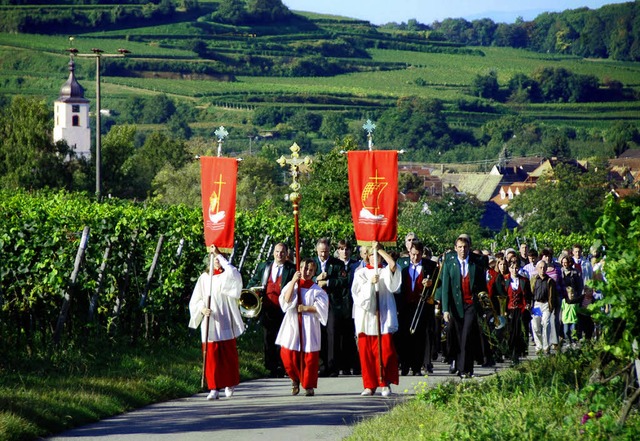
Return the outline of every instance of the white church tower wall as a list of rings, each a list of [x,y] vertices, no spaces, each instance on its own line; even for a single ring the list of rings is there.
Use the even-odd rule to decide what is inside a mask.
[[[84,98],[84,89],[77,81],[74,73],[75,65],[73,58],[69,63],[70,74],[68,79],[61,89],[59,98],[54,102],[54,127],[53,138],[54,142],[65,139],[67,143],[74,151],[77,157],[90,157],[91,135],[89,115],[90,101]]]

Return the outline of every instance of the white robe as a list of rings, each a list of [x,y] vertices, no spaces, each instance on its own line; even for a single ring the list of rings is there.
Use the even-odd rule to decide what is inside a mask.
[[[372,268],[362,267],[355,271],[351,292],[354,303],[353,317],[355,325],[356,335],[362,333],[373,336],[378,335],[377,326],[375,291],[372,287],[371,281],[376,271]],[[399,267],[393,274],[388,267],[379,268],[378,294],[379,293],[381,334],[395,333],[398,329],[397,310],[393,293],[400,289],[402,277]]]
[[[224,270],[221,274],[211,276],[207,273],[203,273],[199,278],[195,287],[189,303],[190,318],[189,327],[194,329],[201,325],[202,342],[215,342],[229,340],[236,338],[244,332],[245,326],[241,316],[238,304],[243,285],[241,276],[237,269],[231,265],[221,254],[217,258]],[[206,323],[203,319],[202,309],[206,307],[211,292],[211,298],[208,339],[205,333]],[[211,280],[213,284],[211,290]]]
[[[300,289],[304,305],[309,306],[314,306],[318,312],[312,313],[306,312],[302,314],[303,320],[303,335],[304,352],[315,352],[320,351],[321,345],[321,325],[326,325],[328,316],[329,302],[327,293],[314,283],[308,290],[304,288]],[[287,349],[298,351],[300,350],[299,336],[299,326],[297,309],[298,303],[298,287],[296,282],[293,289],[293,293],[290,303],[286,303],[284,299],[284,294],[279,295],[279,301],[281,308],[285,314],[284,318],[276,339],[275,343]],[[287,287],[294,282],[290,281],[281,291],[283,293],[287,292]]]

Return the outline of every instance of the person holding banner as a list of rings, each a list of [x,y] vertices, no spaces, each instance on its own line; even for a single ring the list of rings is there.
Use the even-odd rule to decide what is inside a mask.
[[[281,357],[287,374],[292,382],[292,395],[298,395],[301,385],[305,390],[305,396],[315,396],[314,388],[317,388],[321,342],[321,325],[326,325],[329,307],[328,294],[312,281],[316,271],[316,262],[312,259],[305,259],[301,264],[300,271],[295,272],[292,279],[283,289],[279,299],[280,306],[285,315],[275,343],[281,346]],[[302,343],[299,339],[302,330]]]
[[[390,384],[399,384],[398,359],[392,336],[398,329],[398,321],[394,293],[401,287],[401,272],[397,270],[395,260],[374,241],[371,247],[367,247],[368,266],[358,269],[355,274],[352,289],[352,295],[354,303],[354,319],[358,345],[364,389],[360,395],[365,396],[372,396],[378,387],[382,388],[381,394],[388,397],[391,393]],[[383,268],[379,261],[380,256],[388,264]]]
[[[236,340],[243,332],[245,328],[238,306],[238,301],[243,287],[241,275],[236,268],[232,266],[220,252],[216,246],[212,244],[209,269],[199,277],[189,303],[190,318],[189,327],[195,329],[200,325],[204,358],[203,367],[207,385],[210,390],[206,400],[214,400],[219,398],[219,391],[223,389],[226,397],[231,397],[240,381],[239,364]]]

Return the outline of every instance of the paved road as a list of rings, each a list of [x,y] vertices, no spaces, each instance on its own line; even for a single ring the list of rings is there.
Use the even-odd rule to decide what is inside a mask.
[[[353,424],[366,417],[386,411],[396,404],[415,394],[415,386],[424,381],[430,386],[455,377],[449,375],[447,365],[436,362],[434,374],[424,377],[410,376],[400,377],[400,385],[393,387],[393,396],[384,399],[378,394],[372,397],[361,397],[362,385],[360,376],[342,376],[335,378],[320,378],[315,397],[304,397],[304,391],[298,396],[290,396],[291,385],[288,379],[260,379],[241,383],[232,398],[224,398],[214,401],[207,401],[205,392],[190,397],[152,405],[92,424],[64,432],[47,440],[54,441],[133,441],[152,440],[191,441],[216,438],[224,441],[249,440],[287,441],[310,440],[341,440],[351,433]],[[504,366],[499,364],[496,368],[475,368],[478,379],[491,374]]]

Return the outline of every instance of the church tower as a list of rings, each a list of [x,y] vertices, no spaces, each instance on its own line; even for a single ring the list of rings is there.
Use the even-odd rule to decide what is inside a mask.
[[[91,135],[91,131],[89,123],[89,100],[84,98],[84,89],[77,81],[74,74],[75,64],[72,56],[69,65],[69,77],[60,90],[60,95],[54,104],[54,127],[53,138],[54,142],[61,140],[66,140],[67,144],[72,148],[78,157],[83,156],[87,159],[90,155]]]

